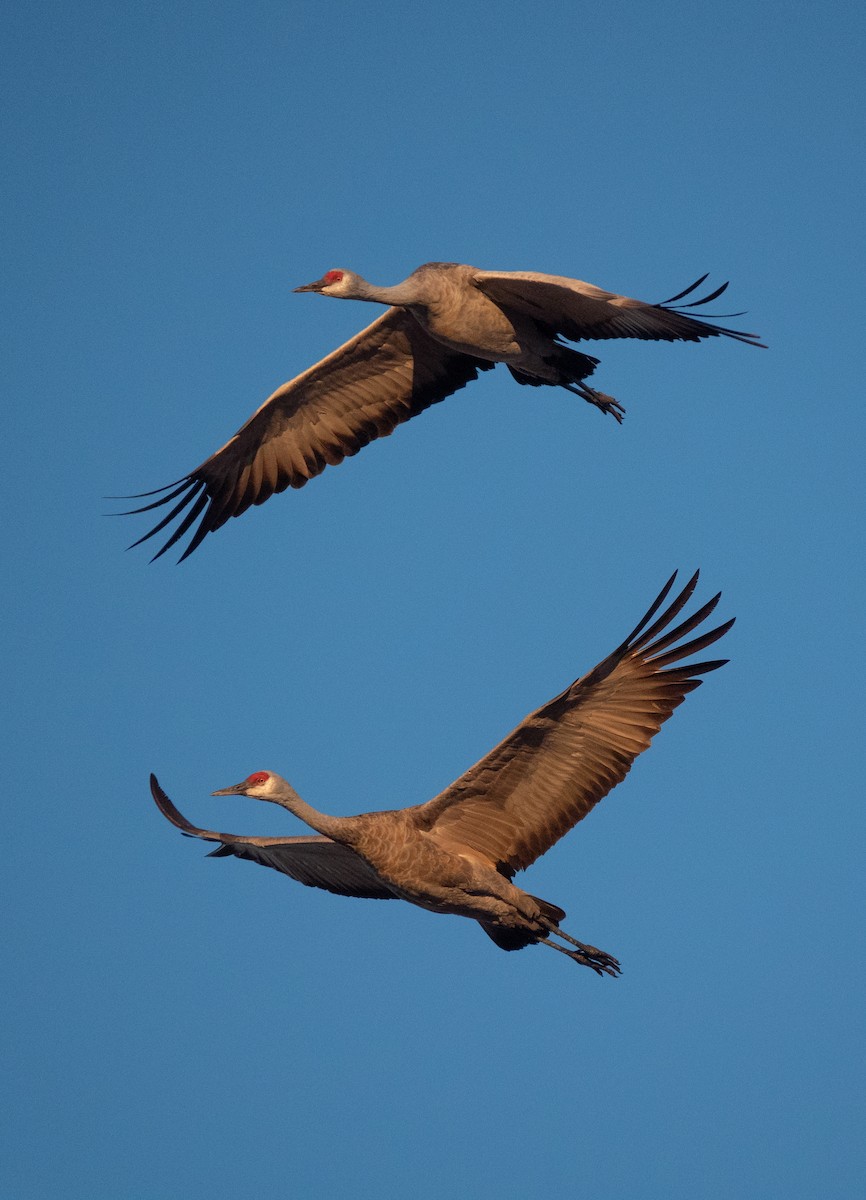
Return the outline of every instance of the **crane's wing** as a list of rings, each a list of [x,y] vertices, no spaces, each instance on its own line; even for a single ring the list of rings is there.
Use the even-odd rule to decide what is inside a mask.
[[[273,393],[229,441],[191,473],[171,485],[132,499],[166,492],[158,499],[129,512],[141,513],[178,501],[163,519],[133,545],[147,541],[179,517],[179,523],[154,558],[159,558],[198,521],[198,525],[179,562],[191,554],[209,532],[289,487],[299,488],[330,465],[338,464],[378,437],[387,436],[398,425],[466,385],[495,364],[453,351],[430,338],[410,314],[393,307],[344,345]]]
[[[702,299],[674,307],[675,302],[690,294],[704,282],[706,275],[677,295],[664,302],[653,304],[612,293],[580,280],[529,272],[500,272],[478,271],[473,278],[476,286],[497,304],[530,317],[571,341],[629,338],[672,341],[678,340],[697,341],[707,337],[724,336],[753,345],[764,345],[758,341],[759,335],[733,330],[687,314],[683,309],[696,307],[716,299],[727,289],[727,282]]]
[[[695,591],[698,572],[656,621],[649,624],[667,597],[677,573],[673,575],[644,618],[622,645],[585,676],[526,718],[506,739],[436,798],[417,809],[419,823],[449,844],[458,843],[482,854],[505,874],[525,868],[540,856],[626,776],[633,762],[684,698],[702,682],[698,677],[723,665],[727,660],[706,661],[684,666],[671,665],[717,641],[733,625],[733,619],[684,643],[682,639],[698,627],[716,607],[719,594],[674,629],[667,629]]]
[[[352,897],[387,899],[396,898],[366,863],[348,847],[319,835],[282,838],[244,837],[195,827],[184,818],[160,786],[155,776],[150,775],[150,786],[154,800],[165,817],[186,835],[221,843],[211,856],[231,855],[276,869],[305,885]]]

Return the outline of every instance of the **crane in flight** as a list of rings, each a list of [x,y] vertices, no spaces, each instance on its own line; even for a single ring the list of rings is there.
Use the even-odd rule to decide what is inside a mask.
[[[617,785],[687,693],[701,685],[703,675],[725,664],[726,659],[674,665],[718,641],[732,627],[733,619],[684,641],[707,620],[719,601],[719,593],[674,628],[669,627],[694,594],[698,572],[657,618],[675,582],[676,571],[633,632],[601,663],[526,718],[504,740],[432,801],[407,808],[342,817],[323,814],[304,801],[284,779],[270,771],[256,771],[239,784],[212,793],[255,797],[284,807],[316,831],[316,836],[246,837],[194,827],[180,814],[152,774],[151,792],[160,810],[183,834],[219,843],[214,856],[234,855],[279,870],[301,883],[345,896],[405,900],[430,911],[472,917],[499,947],[510,952],[539,942],[600,973],[616,976],[621,968],[614,957],[569,935],[559,925],[566,915],[562,909],[515,886],[513,876],[541,856]]]
[[[132,545],[138,545],[179,521],[153,559],[159,558],[197,525],[179,561],[188,557],[211,531],[289,487],[296,488],[439,401],[453,394],[497,363],[504,363],[519,384],[561,386],[622,422],[624,409],[614,398],[585,384],[600,360],[565,343],[618,338],[692,342],[719,335],[759,347],[758,336],[718,325],[686,312],[718,298],[727,289],[727,282],[701,299],[679,304],[706,280],[706,275],[665,302],[648,303],[612,293],[576,279],[531,272],[497,272],[454,263],[427,263],[395,287],[376,287],[349,270],[329,270],[321,279],[294,290],[388,305],[388,311],[335,351],[275,391],[225,445],[187,475],[162,488],[127,498],[150,500],[130,513],[148,512],[176,501],[160,522]]]

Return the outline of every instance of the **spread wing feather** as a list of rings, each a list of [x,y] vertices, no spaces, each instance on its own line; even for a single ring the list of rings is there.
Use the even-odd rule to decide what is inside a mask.
[[[151,775],[150,784],[153,797],[162,814],[186,835],[221,843],[211,856],[230,855],[276,869],[305,885],[352,897],[386,899],[396,898],[367,864],[348,847],[321,835],[281,838],[247,837],[202,829],[194,826],[180,813],[160,786],[155,776]]]
[[[458,842],[480,853],[506,874],[527,867],[578,822],[627,774],[635,758],[644,750],[687,693],[701,685],[700,676],[723,665],[727,660],[705,661],[683,666],[672,665],[718,641],[733,624],[733,620],[683,642],[716,609],[718,594],[674,628],[669,627],[695,591],[698,572],[655,620],[677,577],[675,572],[644,618],[617,650],[559,695],[528,716],[508,737],[436,798],[417,809],[420,823],[450,844]]]
[[[227,443],[182,480],[135,498],[160,497],[130,512],[147,512],[178,501],[160,521],[133,546],[159,534],[187,510],[155,557],[159,557],[177,543],[198,519],[199,523],[180,560],[190,556],[207,534],[288,487],[299,488],[330,465],[335,465],[377,438],[388,435],[398,425],[455,392],[495,365],[451,350],[433,340],[407,312],[392,308],[336,351],[274,392]]]
[[[714,336],[725,336],[748,344],[759,345],[758,335],[730,329],[687,314],[681,309],[695,307],[717,298],[729,285],[724,284],[709,295],[688,305],[675,307],[674,302],[693,292],[705,280],[705,276],[670,300],[653,304],[612,293],[580,280],[530,272],[500,272],[478,271],[473,278],[476,286],[503,308],[515,310],[549,327],[570,341],[628,338],[673,341],[678,340],[695,341]]]

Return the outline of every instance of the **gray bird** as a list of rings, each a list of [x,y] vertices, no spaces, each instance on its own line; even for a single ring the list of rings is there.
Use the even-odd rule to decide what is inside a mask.
[[[684,312],[714,300],[726,290],[727,282],[703,298],[685,305],[675,304],[700,286],[707,275],[665,302],[650,304],[613,293],[575,279],[537,273],[484,271],[464,264],[428,262],[395,287],[375,287],[349,270],[329,270],[320,280],[294,290],[389,305],[389,310],[340,348],[274,392],[226,444],[193,471],[165,487],[130,498],[161,497],[129,512],[146,512],[178,500],[161,522],[132,545],[140,544],[182,518],[154,559],[161,556],[199,522],[179,562],[188,557],[211,531],[288,487],[299,488],[317,475],[473,380],[502,361],[520,385],[559,385],[621,421],[624,410],[615,399],[584,384],[600,360],[563,344],[563,338],[573,342],[617,338],[691,342],[720,335],[759,347],[758,335],[728,329]]]
[[[343,895],[382,899],[401,898],[430,911],[472,917],[500,948],[511,951],[539,942],[600,973],[619,974],[619,963],[611,955],[578,941],[559,927],[565,911],[516,887],[511,878],[542,855],[618,784],[686,694],[701,685],[701,676],[727,663],[726,659],[673,665],[715,643],[732,627],[733,619],[686,642],[682,641],[714,612],[719,593],[676,627],[668,628],[695,591],[698,572],[654,622],[673,585],[676,571],[636,628],[620,646],[592,670],[525,719],[512,733],[436,798],[415,807],[343,817],[322,814],[301,799],[285,780],[270,771],[257,771],[242,782],[212,794],[253,796],[282,806],[317,831],[318,836],[279,838],[243,837],[194,827],[181,815],[151,775],[151,792],[162,813],[185,834],[220,843],[215,856],[235,855],[279,870],[302,883]]]

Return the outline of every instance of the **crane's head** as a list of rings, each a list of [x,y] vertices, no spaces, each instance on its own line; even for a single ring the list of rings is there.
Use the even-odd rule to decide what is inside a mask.
[[[352,298],[357,296],[359,292],[359,285],[363,285],[363,281],[352,272],[344,269],[333,269],[326,272],[322,278],[309,284],[294,289],[295,292],[315,292],[326,295],[344,298]]]
[[[232,795],[242,795],[257,798],[272,799],[279,788],[279,784],[283,782],[279,776],[267,771],[257,771],[238,784],[213,792],[213,796]]]

